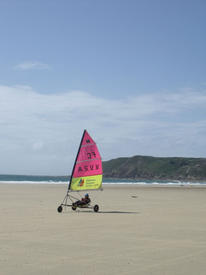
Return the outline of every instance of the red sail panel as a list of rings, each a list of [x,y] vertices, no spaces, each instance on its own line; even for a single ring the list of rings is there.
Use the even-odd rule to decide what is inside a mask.
[[[89,144],[83,145],[82,144],[81,149],[77,158],[77,162],[82,161],[92,160],[97,159],[101,159],[100,155],[97,149],[97,147],[95,143],[91,144]]]
[[[96,175],[102,174],[102,167],[99,162],[99,160],[90,160],[92,161],[87,161],[78,163],[76,164],[75,169],[73,175],[73,177],[80,177]]]
[[[73,177],[78,178],[76,177],[90,176],[102,174],[102,166],[101,157],[99,153],[98,149],[95,143],[86,130],[80,147],[80,148],[73,174]]]
[[[99,153],[98,149],[94,141],[90,136],[86,130],[85,129],[82,138],[76,158],[71,177],[68,189],[73,191],[94,190],[100,189],[102,185],[102,173],[103,175],[101,157]]]

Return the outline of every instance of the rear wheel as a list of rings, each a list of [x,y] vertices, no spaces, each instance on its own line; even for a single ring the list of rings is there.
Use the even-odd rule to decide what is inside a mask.
[[[98,212],[99,210],[99,206],[97,205],[95,205],[93,209],[95,211],[93,212]]]
[[[73,209],[75,211],[77,207],[73,205],[72,207],[72,211]]]
[[[57,208],[57,210],[60,214],[61,213],[63,209],[61,205]]]

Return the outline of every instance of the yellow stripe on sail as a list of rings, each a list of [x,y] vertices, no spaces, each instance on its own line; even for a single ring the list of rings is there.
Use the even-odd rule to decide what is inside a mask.
[[[76,178],[72,178],[72,183],[71,181],[70,189],[74,191],[89,190],[96,189],[100,189],[102,185],[102,175],[96,175],[94,176],[82,177]]]

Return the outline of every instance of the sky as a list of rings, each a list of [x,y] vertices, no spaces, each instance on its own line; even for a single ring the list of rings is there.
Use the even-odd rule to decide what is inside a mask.
[[[206,157],[206,15],[206,1],[196,0],[153,0],[43,0],[0,0],[0,157],[0,174],[66,175],[70,174],[84,128],[88,131],[97,144],[103,160],[140,155],[171,157]]]

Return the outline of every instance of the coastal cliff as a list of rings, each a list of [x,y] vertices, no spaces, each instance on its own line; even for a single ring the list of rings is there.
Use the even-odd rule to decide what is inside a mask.
[[[141,180],[174,180],[184,181],[182,180],[191,181],[202,181],[206,180],[206,158],[194,158],[172,157],[162,157],[140,156],[134,156],[132,157],[125,157],[114,159],[108,161],[104,161],[103,164],[104,177],[109,178],[119,178]]]

